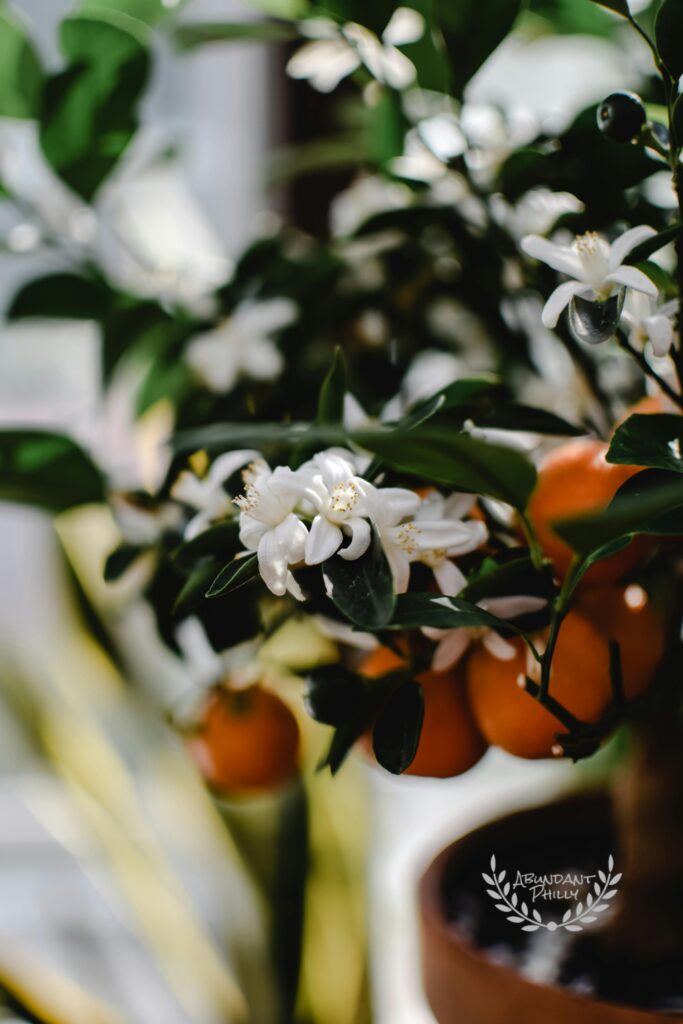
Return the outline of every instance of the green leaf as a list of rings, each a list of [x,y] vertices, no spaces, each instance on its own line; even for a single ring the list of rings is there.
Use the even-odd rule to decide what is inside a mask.
[[[173,559],[178,565],[189,568],[193,567],[196,563],[209,557],[215,558],[219,556],[228,557],[234,556],[240,548],[238,537],[239,526],[238,521],[217,523],[190,540],[182,543],[173,553]]]
[[[354,22],[365,26],[379,35],[383,31],[390,19],[397,5],[393,0],[372,0],[372,4],[364,0],[319,0],[316,4],[317,11],[322,14],[330,14],[343,22]]]
[[[104,483],[100,473],[88,456],[75,442],[66,436],[35,430],[1,430],[0,435],[0,499],[38,506],[56,513],[81,505],[102,502],[105,497]]]
[[[8,9],[0,11],[0,117],[33,118],[38,115],[43,78],[43,73],[38,56],[28,35],[19,21],[14,18]]]
[[[163,0],[80,0],[77,9],[79,13],[90,14],[106,13],[114,11],[143,22],[149,25],[154,25],[167,19],[177,13],[183,1],[170,5],[163,4]]]
[[[224,566],[213,579],[206,592],[206,598],[218,597],[231,592],[241,587],[255,579],[259,576],[259,572],[257,554],[233,559],[228,565]]]
[[[592,2],[624,17],[629,17],[630,12],[627,0],[592,0]]]
[[[310,672],[307,678],[304,701],[308,712],[318,722],[336,727],[340,726],[358,712],[364,695],[363,681],[354,673],[340,664],[321,666]]]
[[[484,598],[517,595],[524,595],[544,597],[548,594],[545,582],[528,554],[513,549],[507,561],[498,561],[492,558],[485,559],[478,571],[468,579],[467,585],[459,596],[469,602],[475,604]]]
[[[350,436],[358,445],[371,451],[391,467],[432,482],[498,499],[520,510],[525,508],[536,482],[536,469],[525,456],[512,448],[490,444],[454,430],[432,428],[429,423],[409,431],[372,430],[351,432]]]
[[[672,471],[678,473],[683,473],[683,417],[675,414],[656,414],[648,415],[636,414],[631,416],[616,430],[607,455],[607,461],[614,464],[631,465]]]
[[[6,315],[11,320],[30,318],[87,319],[99,319],[106,311],[112,302],[112,293],[103,282],[69,273],[56,273],[33,280],[24,285],[13,298]]]
[[[409,593],[398,596],[395,613],[390,625],[391,630],[416,629],[427,627],[442,629],[465,628],[485,628],[516,633],[523,636],[524,632],[512,624],[463,599],[427,593]]]
[[[181,618],[195,611],[205,600],[207,591],[219,570],[219,563],[214,561],[210,563],[202,565],[190,573],[176,597],[172,609],[172,615],[176,618]]]
[[[676,241],[680,230],[677,224],[660,232],[656,235],[637,246],[627,257],[625,262],[630,265],[634,265],[645,262],[649,257],[671,243]]]
[[[251,41],[263,43],[274,43],[287,42],[298,38],[298,33],[294,27],[281,22],[261,21],[248,21],[246,22],[207,22],[187,23],[178,26],[172,35],[178,49],[187,51],[206,44],[235,41]]]
[[[645,470],[622,486],[606,510],[586,516],[563,520],[552,524],[554,531],[579,553],[588,554],[609,543],[636,534],[647,534],[664,535],[677,532],[676,525],[683,526],[683,478],[661,473],[653,470]]]
[[[380,765],[393,774],[401,774],[410,766],[417,752],[424,716],[424,696],[422,687],[417,681],[407,681],[393,693],[380,713],[373,730],[373,750]]]
[[[350,562],[336,555],[324,562],[322,567],[331,598],[338,610],[352,623],[366,629],[381,629],[389,623],[394,612],[396,598],[391,570],[376,532],[373,530],[372,540],[369,549],[362,557]]]
[[[655,37],[659,54],[664,64],[674,79],[678,80],[683,73],[683,5],[680,0],[663,0],[656,17],[655,26]]]
[[[133,564],[145,549],[139,546],[124,544],[112,551],[107,558],[105,563],[103,575],[106,582],[113,582],[119,579]]]
[[[142,24],[113,10],[96,15],[71,17],[62,22],[60,33],[61,48],[67,60],[66,69],[47,80],[43,96],[40,139],[44,154],[57,174],[86,201],[91,200],[98,188],[117,163],[137,130],[136,108],[147,81],[150,63]]]
[[[452,427],[437,428],[428,422],[412,429],[379,427],[347,432],[330,425],[290,424],[220,424],[180,433],[173,440],[174,449],[179,452],[247,447],[313,445],[327,446],[354,443],[380,457],[386,465],[422,479],[501,500],[520,510],[525,508],[536,481],[536,470],[528,458],[515,449],[478,440]]]
[[[346,362],[342,349],[338,346],[335,350],[333,362],[321,388],[318,402],[317,421],[322,424],[339,424],[343,422],[344,406],[344,399],[347,389],[347,373]]]
[[[508,34],[514,24],[521,9],[521,0],[459,0],[436,0],[435,7],[436,18],[440,28],[449,57],[452,88],[454,96],[462,98],[466,85],[486,60]]]
[[[548,435],[573,437],[585,435],[588,431],[583,427],[572,424],[563,418],[547,410],[516,403],[498,405],[491,413],[474,418],[475,426],[517,431]]]

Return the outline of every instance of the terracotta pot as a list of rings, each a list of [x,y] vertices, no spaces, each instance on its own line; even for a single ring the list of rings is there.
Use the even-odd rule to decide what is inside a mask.
[[[423,957],[423,976],[427,998],[439,1024],[663,1024],[683,1017],[635,1009],[585,997],[571,991],[528,981],[509,967],[500,966],[467,939],[449,917],[448,901],[454,891],[473,893],[481,905],[486,907],[486,886],[480,874],[488,870],[492,853],[496,853],[498,866],[534,870],[538,863],[552,870],[553,859],[573,849],[588,863],[604,865],[612,849],[619,864],[609,805],[605,796],[575,796],[548,806],[518,813],[487,825],[456,841],[438,856],[423,876],[419,890]],[[504,915],[496,911],[491,900],[491,925],[505,941],[525,941],[518,925],[508,923]],[[562,865],[555,859],[556,871]]]

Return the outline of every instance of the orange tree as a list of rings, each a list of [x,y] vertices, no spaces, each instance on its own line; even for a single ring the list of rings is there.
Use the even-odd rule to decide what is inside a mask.
[[[332,204],[330,239],[313,239],[290,225],[254,242],[223,281],[187,292],[188,272],[181,269],[170,291],[164,267],[140,290],[143,267],[122,275],[97,231],[74,238],[46,222],[40,203],[9,176],[3,192],[61,264],[56,272],[29,280],[13,298],[8,317],[93,319],[99,327],[104,397],[135,367],[131,402],[138,416],[164,402],[173,412],[174,432],[153,475],[135,476],[87,441],[35,429],[4,430],[0,439],[0,494],[58,512],[90,502],[108,502],[123,536],[103,570],[110,581],[144,564],[139,597],[151,606],[163,641],[189,664],[186,622],[196,623],[217,659],[215,678],[228,692],[210,702],[199,688],[192,744],[201,759],[224,725],[233,737],[250,699],[230,653],[250,640],[254,654],[290,618],[302,619],[338,643],[339,661],[308,673],[304,701],[313,718],[333,729],[324,764],[336,773],[358,740],[370,734],[375,759],[389,772],[446,775],[467,769],[491,742],[522,756],[589,757],[623,723],[670,755],[633,762],[660,772],[655,824],[665,833],[683,789],[680,735],[681,588],[678,569],[683,518],[681,302],[683,298],[681,16],[679,0],[658,0],[637,21],[626,0],[469,3],[303,3],[291,17],[252,25],[196,24],[160,3],[82,4],[60,25],[62,68],[47,69],[20,21],[2,13],[3,39],[16,58],[0,81],[0,114],[31,120],[48,172],[106,235],[107,224],[97,196],[138,131],[140,102],[151,70],[150,33],[168,34],[183,49],[251,36],[296,44],[289,74],[333,94],[344,76],[358,134],[339,134],[305,156],[307,169],[360,163],[363,174]],[[641,96],[619,91],[553,130],[537,119],[518,133],[511,117],[489,108],[484,119],[468,91],[471,79],[509,33],[529,31],[594,32],[609,38],[625,20],[652,53]],[[296,735],[287,714],[278,714],[284,766],[251,762],[248,713],[244,731],[225,754],[211,752],[210,782],[226,770],[237,789],[265,776],[279,783],[295,771]],[[648,180],[665,172],[673,180],[676,210],[654,202]],[[624,410],[648,390],[656,399],[624,419]],[[678,955],[683,928],[672,928],[664,952]],[[635,927],[622,935],[632,951],[639,942]]]

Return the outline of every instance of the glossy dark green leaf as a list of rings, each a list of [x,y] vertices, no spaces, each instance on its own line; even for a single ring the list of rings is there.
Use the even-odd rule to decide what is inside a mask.
[[[19,20],[14,17],[8,8],[4,7],[0,14],[0,117],[33,118],[38,115],[43,78],[43,73],[38,56],[28,34]]]
[[[103,316],[112,302],[112,293],[103,282],[71,273],[57,273],[38,278],[28,282],[15,295],[6,314],[9,320],[32,318],[97,319]]]
[[[475,426],[540,434],[552,436],[563,436],[572,437],[584,435],[588,432],[584,427],[573,424],[561,417],[544,409],[529,406],[519,403],[509,403],[496,406],[491,413],[474,418]]]
[[[515,552],[511,550],[509,559],[502,561],[491,558],[485,559],[478,571],[469,579],[467,585],[459,596],[472,604],[485,598],[516,595],[546,596],[547,592],[544,579],[534,565],[529,555],[519,550]]]
[[[658,414],[648,415],[636,414],[631,416],[616,430],[607,455],[607,461],[611,463],[660,469],[683,473],[683,417],[675,414]]]
[[[113,582],[119,579],[134,563],[145,549],[135,545],[124,544],[112,551],[105,561],[104,571],[103,575],[106,582]]]
[[[318,722],[336,727],[351,719],[358,711],[364,696],[364,687],[360,677],[340,664],[332,664],[317,668],[310,672],[306,680],[304,701],[309,714]]]
[[[212,581],[206,592],[206,597],[211,598],[221,596],[237,589],[257,578],[259,574],[258,561],[256,553],[247,557],[235,558],[227,565],[222,568]]]
[[[369,550],[361,558],[350,561],[336,555],[324,562],[322,568],[329,594],[336,607],[349,621],[363,628],[371,630],[384,628],[391,621],[396,601],[392,573],[377,534],[374,530]]]
[[[629,8],[627,0],[592,0],[592,2],[613,12],[625,17],[628,17],[629,13]]]
[[[629,480],[620,489],[606,510],[586,516],[563,520],[553,524],[553,530],[579,553],[587,554],[626,536],[643,533],[664,534],[677,532],[676,523],[683,529],[683,479],[672,474],[662,474],[655,470],[645,470]]]
[[[173,38],[179,50],[191,50],[207,44],[236,41],[250,41],[264,43],[279,43],[291,41],[299,37],[295,27],[282,22],[253,20],[245,22],[202,22],[181,24],[173,31]]]
[[[531,462],[517,450],[479,440],[454,429],[449,430],[433,428],[428,423],[412,430],[381,430],[355,431],[350,435],[356,443],[377,455],[389,466],[428,481],[498,499],[518,509],[525,508],[536,482],[536,471]]]
[[[679,229],[678,224],[668,228],[642,243],[633,250],[626,258],[625,263],[631,265],[635,265],[643,262],[666,246],[676,241],[679,233]]]
[[[205,601],[207,591],[220,570],[220,562],[212,561],[211,563],[201,565],[190,573],[177,594],[171,610],[172,616],[176,619],[195,612]]]
[[[398,595],[395,614],[391,622],[391,629],[416,629],[426,627],[441,629],[466,628],[487,628],[514,632],[522,635],[518,628],[464,599],[429,593],[410,593]]]
[[[435,14],[448,53],[452,90],[455,96],[462,97],[466,85],[486,60],[510,32],[521,9],[521,0],[488,0],[484,3],[479,0],[435,0]]]
[[[410,766],[417,752],[424,716],[424,696],[421,684],[411,680],[403,684],[392,694],[376,720],[373,730],[373,750],[380,765],[393,774],[401,774]]]
[[[73,440],[63,435],[34,430],[1,430],[0,435],[0,499],[34,505],[57,513],[76,506],[104,501],[105,494],[102,476],[88,456]]]
[[[318,404],[317,421],[322,424],[339,424],[343,422],[344,406],[344,399],[347,389],[347,373],[346,362],[342,349],[338,346],[335,351],[333,362],[321,388]]]
[[[663,0],[657,14],[655,25],[655,35],[658,52],[664,64],[676,81],[683,73],[683,5],[680,0]]]
[[[44,154],[56,173],[81,197],[89,201],[123,154],[137,128],[137,106],[147,82],[150,63],[142,24],[114,10],[71,17],[62,22],[60,32],[61,47],[67,62],[65,69],[47,80],[43,94],[40,139]]]

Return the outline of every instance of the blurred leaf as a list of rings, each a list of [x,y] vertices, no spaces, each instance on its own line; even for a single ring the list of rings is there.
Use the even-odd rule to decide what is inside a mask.
[[[111,304],[112,294],[108,287],[101,281],[69,273],[56,273],[30,281],[21,288],[15,295],[6,314],[9,320],[30,318],[100,319]]]
[[[202,565],[190,573],[175,598],[172,609],[173,618],[180,618],[193,612],[204,602],[208,589],[220,570],[220,563],[215,560],[210,563]]]
[[[659,54],[664,64],[674,79],[678,80],[683,73],[683,5],[680,0],[663,0],[657,14],[655,25],[655,37]]]
[[[362,698],[350,715],[336,728],[327,753],[320,763],[319,768],[328,766],[334,775],[338,771],[355,743],[371,726],[393,692],[411,679],[411,668],[407,667],[371,680],[361,681],[363,688]]]
[[[508,403],[494,407],[493,411],[487,414],[472,417],[477,427],[482,427],[525,432],[556,436],[569,436],[574,437],[584,435],[588,432],[584,427],[577,426],[557,415],[544,409],[528,406],[518,403]]]
[[[136,545],[123,544],[110,553],[106,560],[103,574],[106,582],[113,582],[119,579],[146,549]]]
[[[422,686],[417,682],[412,680],[405,683],[393,693],[381,711],[373,728],[373,750],[380,765],[393,774],[400,774],[408,768],[414,759],[417,752],[424,716],[424,696]]]
[[[611,11],[628,18],[630,12],[627,0],[592,0],[592,2]]]
[[[605,545],[632,534],[645,534],[666,535],[683,531],[683,479],[672,474],[663,474],[653,470],[646,470],[627,481],[620,489],[606,510],[586,516],[563,520],[552,524],[553,530],[578,552],[584,554],[595,551]]]
[[[63,435],[34,430],[1,430],[0,435],[0,499],[34,505],[56,513],[81,505],[103,501],[105,496],[104,483],[99,471],[84,451],[71,439]]]
[[[173,38],[179,50],[190,50],[206,44],[235,41],[249,41],[265,43],[287,42],[298,38],[298,33],[294,27],[281,22],[255,20],[244,22],[202,22],[181,24],[174,29]]]
[[[683,473],[683,417],[676,414],[664,414],[642,415],[637,414],[631,416],[616,430],[607,455],[607,461],[611,463],[647,467]]]
[[[154,25],[177,14],[181,6],[183,6],[186,0],[179,0],[174,5],[166,4],[161,0],[80,0],[77,6],[77,11],[86,14],[92,13],[96,14],[114,11],[136,19],[150,25]]]
[[[511,30],[521,9],[521,0],[465,0],[436,0],[435,11],[449,57],[451,81],[454,95],[461,98],[468,82]]]
[[[402,45],[398,48],[414,63],[417,73],[417,82],[421,88],[436,92],[447,93],[449,89],[449,68],[442,37],[437,24],[434,0],[410,0],[404,6],[418,11],[425,20],[425,32],[416,42]]]
[[[392,0],[372,0],[371,4],[363,0],[318,0],[314,6],[316,13],[331,15],[342,22],[354,22],[365,26],[380,36],[398,5]]]
[[[361,679],[354,673],[340,664],[322,666],[311,671],[307,677],[304,700],[308,712],[318,722],[336,727],[349,720],[358,710],[363,697],[364,689]]]
[[[377,533],[373,530],[371,543],[367,553],[350,562],[336,555],[324,562],[322,568],[330,593],[330,597],[340,612],[351,622],[365,629],[381,629],[392,619],[396,600],[392,574]]]
[[[137,129],[136,107],[147,82],[150,61],[140,23],[122,14],[107,10],[98,15],[71,17],[62,22],[60,32],[61,48],[68,62],[65,70],[48,79],[44,90],[41,117],[41,143],[44,154],[57,174],[86,201],[90,200],[121,157]]]
[[[229,564],[223,567],[213,580],[206,592],[206,598],[222,596],[241,587],[255,579],[259,576],[259,571],[257,555],[253,554],[246,557],[233,559]]]
[[[0,117],[33,118],[38,115],[43,78],[43,73],[38,56],[28,35],[19,21],[15,19],[9,9],[5,8],[0,12]]]
[[[173,553],[173,559],[180,566],[191,568],[198,562],[210,556],[219,556],[230,557],[237,553],[240,546],[238,538],[239,524],[237,518],[233,521],[217,523],[190,540],[182,543]]]
[[[492,558],[485,559],[478,572],[471,577],[459,597],[471,603],[476,603],[484,598],[504,596],[527,595],[545,597],[547,593],[543,578],[534,565],[529,555],[519,549],[512,549],[506,561],[499,561]]]
[[[347,389],[347,372],[346,363],[342,349],[338,346],[335,350],[333,362],[321,388],[318,403],[317,421],[322,424],[342,424],[344,412],[344,399]]]
[[[679,96],[675,102],[673,110],[672,123],[674,139],[674,143],[679,147],[683,145],[683,96]],[[678,231],[678,225],[675,229],[671,229],[674,233],[672,240],[675,238]]]

